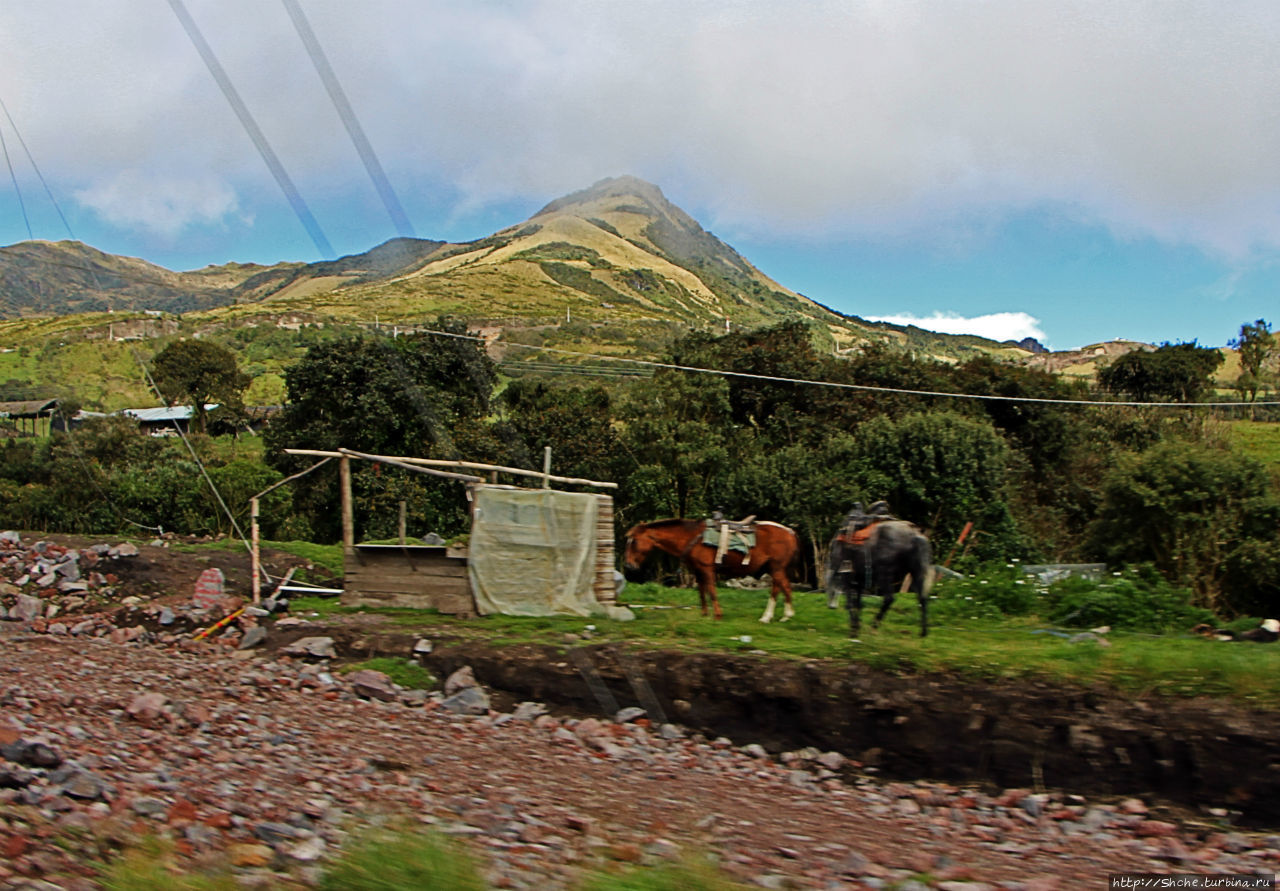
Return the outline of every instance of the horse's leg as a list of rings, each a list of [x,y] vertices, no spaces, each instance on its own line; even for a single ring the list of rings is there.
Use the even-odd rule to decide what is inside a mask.
[[[921,623],[921,638],[926,637],[928,633],[928,621],[927,616],[928,594],[922,590],[918,590],[917,595],[920,609]]]
[[[776,603],[776,586],[770,593],[765,610],[759,620],[761,623],[768,624],[773,620]]]
[[[701,567],[698,571],[698,583],[702,606],[702,614],[706,617],[708,610],[707,604],[710,600],[715,620],[721,619],[721,610],[718,600],[715,571],[713,567]]]
[[[887,571],[887,567],[876,573],[876,585],[882,598],[881,606],[873,623],[873,627],[878,628],[892,605],[895,598],[895,592],[891,574]]]
[[[771,602],[776,599],[779,588],[783,592],[785,599],[784,613],[781,621],[788,621],[794,617],[795,613],[793,605],[791,585],[787,576],[785,567],[776,567],[772,573],[773,583],[771,593]]]

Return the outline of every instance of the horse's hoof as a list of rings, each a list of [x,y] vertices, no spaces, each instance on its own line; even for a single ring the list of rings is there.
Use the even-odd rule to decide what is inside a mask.
[[[769,624],[771,621],[771,619],[766,617],[761,617],[758,621],[762,624]]]
[[[793,617],[791,616],[785,616],[779,620],[781,622],[785,622],[789,621]]]

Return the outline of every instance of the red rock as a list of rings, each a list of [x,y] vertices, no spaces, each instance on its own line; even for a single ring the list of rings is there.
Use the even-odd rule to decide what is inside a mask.
[[[23,856],[30,846],[30,841],[26,836],[20,835],[10,835],[5,840],[0,850],[4,857],[11,860]]]
[[[1136,798],[1130,798],[1123,801],[1117,808],[1121,813],[1133,815],[1140,815],[1148,813],[1148,809],[1144,802]]]
[[[607,855],[612,859],[625,862],[639,862],[642,858],[643,854],[642,849],[637,845],[632,843],[610,844],[607,849]]]
[[[195,805],[191,802],[185,799],[177,799],[168,810],[167,815],[168,822],[183,821],[188,822],[196,819],[197,811]]]
[[[1166,837],[1175,835],[1178,828],[1176,824],[1162,821],[1152,820],[1145,820],[1137,824],[1134,830],[1136,836],[1143,837]]]

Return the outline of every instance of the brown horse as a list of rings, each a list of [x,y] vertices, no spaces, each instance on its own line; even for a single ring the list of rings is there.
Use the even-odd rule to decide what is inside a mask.
[[[755,525],[755,544],[746,555],[734,550],[725,552],[720,563],[716,563],[717,547],[702,542],[707,523],[700,520],[667,519],[636,525],[626,533],[625,566],[632,570],[639,569],[654,547],[676,557],[697,577],[703,616],[707,615],[709,598],[716,620],[722,618],[716,587],[716,574],[732,577],[760,576],[767,571],[773,580],[768,606],[759,621],[766,623],[772,621],[779,592],[785,593],[784,622],[794,617],[791,587],[787,575],[788,568],[799,552],[799,543],[796,535],[788,526],[760,520]]]

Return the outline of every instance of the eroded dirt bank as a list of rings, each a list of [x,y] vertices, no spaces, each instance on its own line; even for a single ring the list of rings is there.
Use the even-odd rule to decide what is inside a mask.
[[[1001,787],[1046,787],[1084,794],[1147,795],[1202,808],[1228,808],[1253,825],[1280,826],[1280,716],[1208,699],[1178,700],[1132,698],[1115,693],[1027,681],[976,682],[938,675],[904,677],[856,665],[780,660],[751,655],[640,651],[612,645],[585,645],[569,649],[524,645],[499,647],[479,642],[452,642],[437,638],[427,662],[441,677],[467,663],[490,689],[586,712],[605,713],[612,706],[656,706],[666,719],[741,743],[756,742],[775,752],[810,746],[838,751],[890,777],[986,783]],[[305,633],[331,635],[343,656],[408,655],[421,636],[339,626],[319,630],[312,624]],[[295,629],[277,636],[283,643],[304,633]]]

